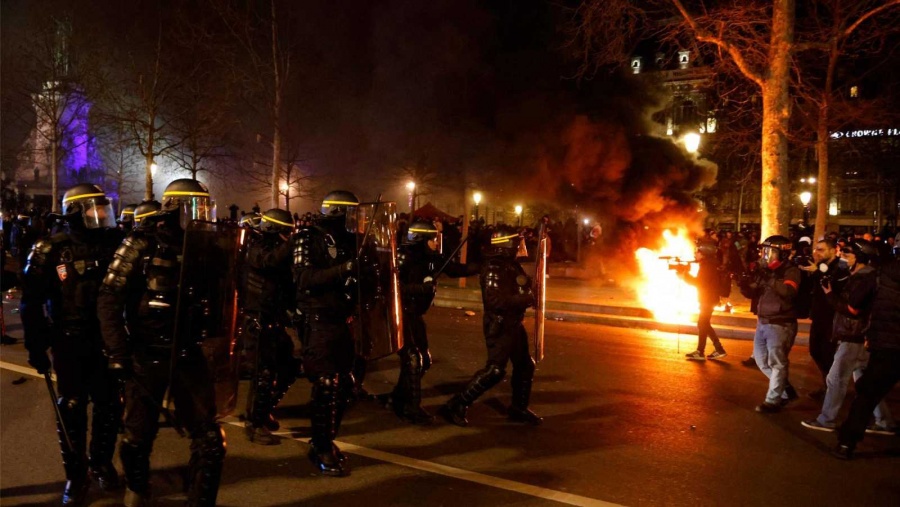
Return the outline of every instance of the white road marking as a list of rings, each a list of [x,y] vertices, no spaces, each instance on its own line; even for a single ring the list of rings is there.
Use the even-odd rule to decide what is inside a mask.
[[[335,441],[343,451],[386,463],[471,482],[491,487],[574,506],[589,507],[619,507],[619,504],[609,502],[505,479],[428,461],[415,459],[400,455],[360,446],[347,442]],[[36,377],[42,377],[33,368],[20,366],[0,360],[0,368]],[[234,417],[227,417],[220,420],[225,423],[234,426],[243,427],[245,423]],[[278,435],[300,442],[305,443],[303,439],[279,432]]]

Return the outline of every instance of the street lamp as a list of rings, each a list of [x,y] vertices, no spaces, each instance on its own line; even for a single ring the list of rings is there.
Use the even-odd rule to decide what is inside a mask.
[[[151,175],[154,176],[155,176],[158,169],[158,165],[154,162],[155,163],[151,163],[150,169],[151,171]]]
[[[692,154],[696,153],[698,151],[701,138],[699,134],[691,132],[685,135],[683,139],[684,144],[687,151]]]
[[[409,196],[409,200],[410,214],[414,213],[415,199],[415,193],[416,185],[414,181],[409,181],[406,185],[408,192]]]
[[[521,205],[516,205],[514,209],[517,216],[517,225],[521,227],[521,224],[523,208]]]
[[[475,204],[475,220],[477,221],[479,217],[479,206],[482,199],[482,195],[481,193],[476,191],[473,195],[473,199]]]
[[[812,194],[808,191],[803,191],[805,192],[800,193],[800,200],[804,207],[803,212],[803,216],[804,226],[809,227],[810,209],[809,204],[811,201]]]

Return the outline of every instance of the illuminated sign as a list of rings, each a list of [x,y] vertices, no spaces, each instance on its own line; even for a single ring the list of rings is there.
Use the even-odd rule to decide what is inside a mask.
[[[900,128],[890,128],[886,129],[882,128],[883,129],[867,129],[853,130],[833,132],[830,136],[833,139],[872,137],[881,137],[900,136]]]

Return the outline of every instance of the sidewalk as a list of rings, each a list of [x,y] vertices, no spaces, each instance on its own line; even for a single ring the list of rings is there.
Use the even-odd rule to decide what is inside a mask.
[[[655,321],[650,311],[642,307],[635,295],[630,289],[618,286],[613,281],[566,278],[552,275],[555,270],[551,270],[551,276],[548,280],[546,320],[586,323],[687,334],[695,334],[697,329],[694,323],[675,324]],[[757,319],[750,311],[750,303],[734,288],[731,297],[733,308],[731,313],[715,312],[712,321],[718,335],[724,338],[753,340]],[[483,310],[478,277],[468,277],[465,288],[459,288],[458,280],[445,278],[440,279],[435,306],[478,311]],[[800,320],[797,340],[798,344],[807,344],[809,320]]]

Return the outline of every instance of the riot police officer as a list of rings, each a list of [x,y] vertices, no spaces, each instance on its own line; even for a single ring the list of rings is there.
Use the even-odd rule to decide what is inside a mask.
[[[143,219],[155,214],[161,209],[161,204],[155,200],[145,200],[136,206],[134,213],[134,227],[139,227]]]
[[[150,495],[150,453],[159,428],[158,421],[164,394],[168,387],[177,409],[177,426],[185,428],[192,439],[188,489],[188,505],[215,505],[225,451],[224,433],[215,419],[216,407],[212,381],[198,343],[176,343],[174,333],[185,230],[192,220],[215,221],[215,209],[206,186],[194,180],[179,179],[170,183],[164,191],[162,211],[143,219],[140,226],[127,236],[116,252],[103,283],[98,304],[98,310],[111,371],[125,379],[125,434],[119,449],[127,484],[125,502],[127,506],[145,505]]]
[[[401,289],[404,344],[399,353],[401,360],[401,369],[397,384],[389,397],[390,404],[398,417],[414,424],[432,424],[434,417],[421,407],[421,380],[432,364],[425,323],[423,317],[431,306],[436,293],[437,272],[445,262],[438,249],[439,231],[433,224],[423,221],[416,221],[410,225],[401,245],[398,257],[399,276]],[[468,270],[465,265],[449,262],[443,272],[454,277],[462,277],[477,273],[477,266],[473,265]]]
[[[52,365],[57,374],[60,442],[67,481],[62,499],[64,505],[78,505],[83,501],[89,485],[88,476],[92,476],[103,490],[110,491],[118,486],[118,475],[112,463],[121,411],[117,387],[109,375],[103,350],[96,308],[99,288],[122,234],[116,227],[115,217],[109,200],[100,187],[92,184],[79,184],[67,191],[63,196],[64,226],[61,232],[37,241],[32,248],[23,275],[23,292],[20,309],[30,363],[40,373],[49,372],[51,364],[46,352],[49,347],[53,358]],[[86,456],[87,406],[89,402],[93,403],[90,448]],[[46,304],[49,320],[43,313]]]
[[[259,228],[262,238],[251,243],[246,256],[245,288],[243,292],[245,323],[244,334],[256,334],[248,343],[253,343],[256,349],[255,360],[247,403],[247,421],[246,432],[250,441],[262,445],[276,445],[277,439],[270,433],[280,427],[271,412],[285,394],[296,377],[293,342],[285,331],[295,308],[294,302],[295,290],[292,280],[292,245],[289,240],[294,229],[292,216],[288,211],[274,208],[262,214]]]
[[[122,208],[118,222],[118,224],[122,229],[126,233],[130,232],[136,224],[135,223],[135,212],[137,205],[135,204],[128,204]]]
[[[352,370],[355,354],[354,342],[350,325],[356,304],[356,276],[357,268],[356,229],[347,227],[347,215],[354,215],[359,202],[355,195],[347,191],[333,191],[324,198],[315,225],[301,227],[296,235],[294,245],[294,279],[296,286],[297,311],[300,316],[297,333],[302,339],[304,371],[312,383],[310,459],[323,474],[331,476],[349,476],[350,470],[345,458],[333,441],[337,433],[354,385]]]
[[[522,323],[526,309],[535,305],[535,296],[532,290],[532,282],[516,259],[522,239],[516,230],[507,226],[500,226],[492,233],[490,243],[484,252],[485,260],[480,273],[484,310],[483,327],[488,353],[487,363],[484,368],[476,372],[463,391],[453,396],[440,410],[441,415],[450,422],[459,426],[468,426],[467,410],[476,399],[503,379],[507,363],[511,361],[513,366],[512,385],[512,402],[508,410],[509,419],[538,426],[543,420],[528,408],[532,387],[535,364],[530,354],[527,334]]]

